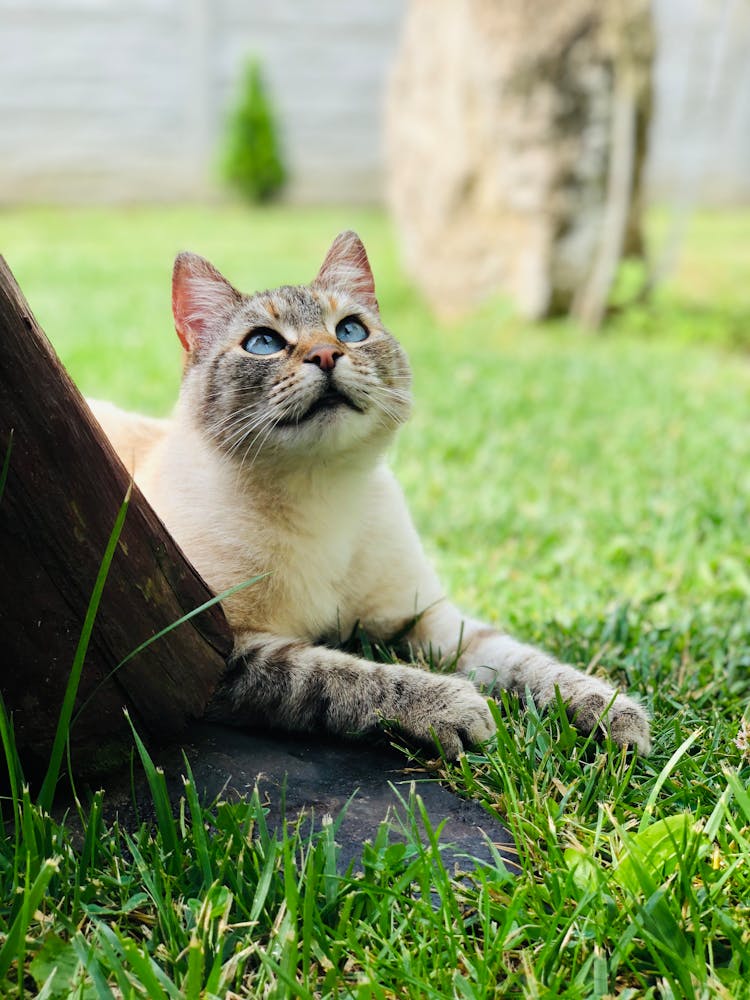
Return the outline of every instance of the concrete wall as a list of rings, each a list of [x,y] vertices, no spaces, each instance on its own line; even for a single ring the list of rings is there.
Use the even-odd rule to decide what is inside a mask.
[[[655,114],[652,128],[648,175],[651,197],[718,204],[750,201],[750,0],[653,0],[658,45],[655,73]]]
[[[192,0],[183,5],[163,0],[0,0],[0,197],[4,200],[91,200],[122,197],[179,197],[199,193],[204,185],[202,162],[204,154],[197,131],[192,95],[196,46],[191,23]]]
[[[0,0],[0,201],[133,199],[154,200],[206,196],[217,190],[216,165],[227,109],[232,104],[246,58],[258,55],[277,108],[285,151],[293,176],[290,194],[300,200],[375,200],[381,195],[380,108],[386,70],[396,44],[401,0],[315,0],[265,0]]]
[[[244,60],[253,53],[261,59],[278,111],[291,179],[290,196],[303,201],[377,200],[381,193],[381,110],[383,86],[398,37],[404,0],[94,0],[0,0],[0,202],[180,199],[215,195],[218,145]],[[689,187],[708,200],[750,199],[750,3],[746,0],[655,0],[660,46],[656,75],[657,109],[650,174],[652,190],[659,196]]]

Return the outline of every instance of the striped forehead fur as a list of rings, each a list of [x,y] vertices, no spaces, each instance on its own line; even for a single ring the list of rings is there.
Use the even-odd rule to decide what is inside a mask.
[[[320,324],[323,317],[323,305],[310,289],[304,286],[282,286],[275,289],[263,291],[245,299],[240,313],[252,321],[261,309],[277,323],[297,328],[310,328]]]

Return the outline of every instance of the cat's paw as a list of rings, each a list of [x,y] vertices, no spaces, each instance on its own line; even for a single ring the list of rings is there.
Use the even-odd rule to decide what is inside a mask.
[[[636,748],[640,754],[648,754],[651,748],[649,717],[643,707],[626,695],[618,694],[613,702],[611,692],[595,690],[582,693],[567,703],[567,710],[575,727],[586,735],[595,731],[608,734],[613,742],[621,746],[630,746]]]
[[[448,759],[455,759],[465,750],[489,740],[496,733],[496,726],[486,700],[471,684],[462,678],[424,674],[424,684],[420,686],[419,696],[413,699],[408,709],[396,721],[396,727],[413,742],[428,746],[438,744]]]

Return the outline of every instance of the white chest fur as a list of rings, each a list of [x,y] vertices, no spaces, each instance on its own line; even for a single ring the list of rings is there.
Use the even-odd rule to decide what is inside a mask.
[[[372,544],[372,530],[384,500],[382,483],[384,470],[341,464],[336,468],[319,464],[293,476],[264,476],[257,471],[240,479],[236,470],[198,434],[186,433],[183,425],[178,436],[174,428],[143,469],[138,481],[170,530],[214,591],[220,593],[255,576],[263,575],[263,579],[223,602],[234,630],[257,629],[308,639],[347,637],[361,616],[373,562],[362,549]],[[180,491],[173,490],[174,482],[180,482]]]

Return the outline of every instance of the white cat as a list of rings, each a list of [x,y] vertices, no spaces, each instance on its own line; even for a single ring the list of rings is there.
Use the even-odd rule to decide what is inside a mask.
[[[643,708],[608,685],[463,614],[450,603],[425,556],[399,488],[382,456],[410,408],[410,370],[403,349],[382,325],[366,250],[354,232],[336,238],[313,284],[242,296],[204,258],[180,254],[174,268],[173,309],[177,331],[186,353],[180,399],[172,420],[156,420],[123,412],[110,404],[91,402],[94,412],[151,504],[212,589],[218,593],[262,573],[263,580],[225,600],[224,607],[236,638],[232,667],[210,713],[232,723],[365,737],[387,722],[411,741],[427,745],[435,738],[450,757],[493,736],[494,723],[481,690],[531,691],[537,706],[550,704],[558,688],[576,725],[584,733],[607,727],[614,741],[649,751],[649,723]],[[457,674],[435,674],[415,667],[376,664],[328,646],[351,632],[359,622],[371,637],[387,640],[401,634],[412,647],[456,665]]]

